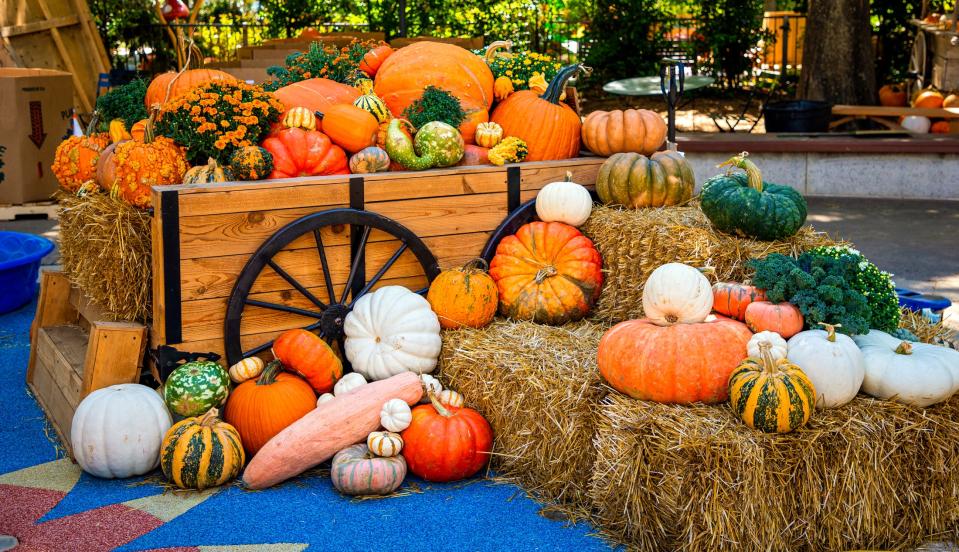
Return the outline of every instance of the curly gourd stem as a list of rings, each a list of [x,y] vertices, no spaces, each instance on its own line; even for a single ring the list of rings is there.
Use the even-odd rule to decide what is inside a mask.
[[[95,133],[97,125],[99,121],[100,114],[98,110],[94,110],[91,116],[90,121],[85,131],[85,136],[91,136]]]
[[[776,372],[776,363],[771,354],[772,345],[767,341],[763,341],[759,343],[760,357],[764,370],[769,373],[773,373]]]
[[[830,342],[836,342],[836,329],[843,326],[840,324],[830,324],[823,322],[819,322],[818,324],[824,327],[828,333],[827,334],[827,340]]]
[[[256,385],[268,385],[273,384],[282,366],[281,362],[278,360],[274,360],[269,363],[266,366],[259,377],[256,381]]]
[[[568,82],[572,77],[581,72],[586,75],[591,73],[592,69],[579,64],[574,64],[565,67],[560,70],[550,82],[546,90],[540,97],[548,101],[553,104],[559,104],[561,95],[564,92]]]
[[[895,350],[895,353],[905,355],[912,355],[912,345],[906,341],[902,341],[899,345]]]
[[[429,398],[433,406],[437,413],[446,418],[450,418],[453,415],[448,408],[439,401],[435,393],[429,390]]]
[[[728,167],[727,174],[730,174],[733,167],[740,168],[745,171],[748,179],[749,186],[759,192],[764,191],[764,185],[761,172],[759,168],[747,158],[749,152],[744,152],[733,157],[717,166],[717,168]]]
[[[499,50],[505,49],[507,53],[511,53],[511,51],[513,44],[511,40],[502,40],[500,41],[496,41],[490,44],[487,49],[484,57],[486,62],[489,64],[494,60]]]

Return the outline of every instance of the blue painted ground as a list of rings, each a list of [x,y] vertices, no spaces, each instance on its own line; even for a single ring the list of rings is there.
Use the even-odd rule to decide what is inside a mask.
[[[591,535],[593,528],[585,523],[573,526],[539,516],[540,505],[527,498],[520,488],[486,481],[440,485],[411,480],[423,492],[395,498],[357,502],[337,494],[324,476],[301,477],[266,491],[250,492],[231,485],[162,526],[126,544],[120,550],[142,550],[163,547],[208,546],[279,543],[309,543],[309,550],[374,550],[401,543],[406,550],[609,550],[607,543]],[[25,375],[29,352],[29,328],[35,308],[35,303],[0,318],[0,357],[5,361],[0,373],[0,474],[57,459],[56,449],[44,432],[44,416],[26,390]],[[160,494],[164,490],[156,483],[157,473],[146,477],[122,481],[101,480],[84,474],[70,492],[39,521],[53,520],[102,506]]]

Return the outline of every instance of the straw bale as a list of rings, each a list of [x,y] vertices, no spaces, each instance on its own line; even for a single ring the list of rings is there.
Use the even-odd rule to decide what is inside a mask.
[[[914,545],[932,539],[955,540],[959,535],[959,397],[926,410],[860,396],[846,406],[816,413],[807,427],[791,434],[769,435],[750,430],[735,417],[727,405],[676,406],[639,401],[611,392],[604,400],[597,417],[596,458],[590,488],[596,521],[610,537],[642,550],[846,550],[854,548],[889,549]]]
[[[601,383],[596,361],[598,343],[606,328],[586,321],[554,327],[525,322],[497,320],[488,327],[445,332],[440,378],[444,384],[464,394],[468,405],[482,413],[492,425],[495,440],[491,465],[498,474],[516,480],[536,497],[569,505],[585,505],[589,477],[594,458],[593,441],[595,407],[607,390]]]
[[[593,320],[609,324],[642,317],[642,287],[651,272],[660,265],[671,262],[679,262],[698,267],[713,267],[717,281],[744,281],[748,275],[747,260],[773,253],[787,254],[796,256],[811,248],[839,243],[806,225],[794,236],[787,240],[770,242],[747,239],[715,232],[695,201],[686,206],[642,209],[623,209],[596,205],[582,230],[594,242],[603,259],[605,282],[602,294],[592,316]]]
[[[943,320],[933,323],[926,319],[921,313],[903,308],[901,311],[900,327],[909,331],[916,335],[921,342],[951,346],[950,342],[956,339],[955,332],[946,327]]]
[[[84,197],[62,194],[60,198],[60,244],[63,269],[69,280],[116,320],[147,322],[151,315],[152,287],[152,266],[151,218],[149,213],[104,194],[92,194]]]

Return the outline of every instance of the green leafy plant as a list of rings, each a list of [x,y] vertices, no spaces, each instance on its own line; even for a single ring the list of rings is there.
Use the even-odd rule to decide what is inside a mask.
[[[105,128],[113,119],[122,119],[128,130],[139,120],[146,119],[149,115],[146,109],[144,101],[148,84],[143,79],[135,79],[129,83],[115,88],[99,97],[96,102],[96,108],[100,114],[101,127]]]
[[[741,79],[751,69],[755,57],[758,53],[756,48],[760,40],[772,38],[772,34],[764,32],[761,25],[764,5],[762,0],[717,0],[709,2],[695,2],[698,9],[698,15],[702,22],[695,35],[697,46],[702,54],[707,54],[708,67],[721,83],[730,88],[739,84]]]
[[[901,312],[895,287],[890,274],[881,270],[867,259],[858,251],[849,247],[837,246],[825,246],[812,249],[810,253],[832,257],[838,259],[844,256],[850,256],[856,263],[857,269],[855,279],[851,281],[851,286],[865,296],[872,312],[870,327],[886,332],[893,332],[899,327]]]
[[[270,66],[266,72],[274,79],[264,85],[265,90],[273,91],[290,84],[311,78],[325,78],[346,84],[352,85],[360,72],[359,65],[366,53],[379,43],[375,41],[360,41],[354,40],[348,45],[341,48],[321,42],[312,42],[306,53],[296,52],[286,58],[284,66]]]
[[[467,116],[459,100],[449,92],[434,86],[427,86],[420,98],[411,103],[403,113],[414,127],[420,128],[427,123],[434,121],[443,122],[457,128]]]
[[[594,68],[592,80],[600,84],[608,80],[658,74],[660,54],[666,47],[664,22],[670,19],[658,0],[596,0],[591,16],[591,22],[586,31],[586,38],[590,46],[586,56],[586,64]]]

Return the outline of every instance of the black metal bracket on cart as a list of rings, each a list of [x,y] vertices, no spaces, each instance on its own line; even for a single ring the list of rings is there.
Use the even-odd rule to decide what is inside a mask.
[[[216,362],[221,358],[219,354],[211,352],[203,353],[182,352],[171,346],[167,345],[162,345],[154,349],[150,349],[149,354],[155,365],[160,378],[160,383],[164,383],[169,375],[177,368],[183,364],[200,360]]]

